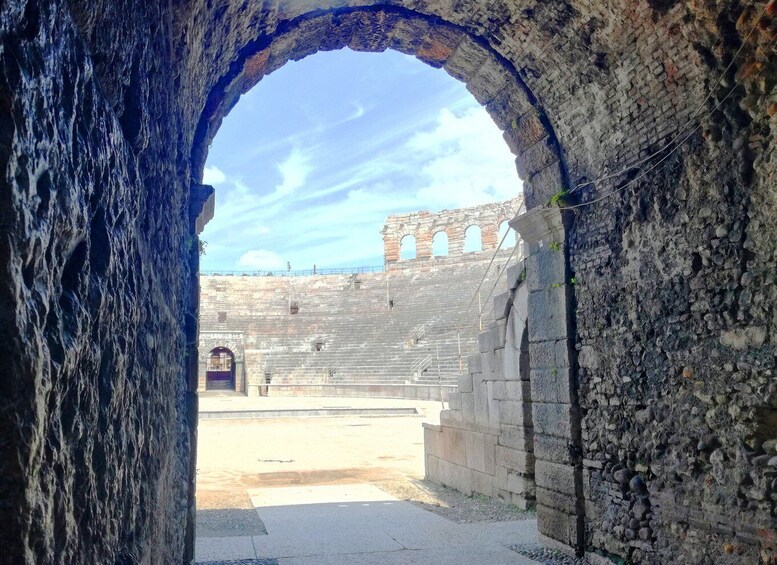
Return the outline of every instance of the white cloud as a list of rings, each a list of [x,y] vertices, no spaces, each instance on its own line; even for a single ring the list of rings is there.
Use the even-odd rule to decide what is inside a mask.
[[[523,190],[514,165],[514,157],[484,109],[478,106],[471,107],[458,116],[446,108],[441,110],[434,128],[414,135],[407,143],[407,150],[415,153],[415,158],[419,165],[421,184],[417,193],[418,200],[434,208],[445,206],[460,207],[510,199],[518,195]]]
[[[294,148],[285,160],[277,164],[277,168],[282,178],[281,184],[276,187],[273,196],[280,197],[288,194],[304,186],[307,177],[311,170],[309,159],[298,149]]]
[[[227,179],[226,174],[215,166],[207,166],[204,168],[203,179],[203,183],[209,185],[216,186],[224,183]]]
[[[245,253],[239,258],[237,263],[239,267],[254,269],[280,270],[286,267],[286,261],[277,254],[271,251],[263,249],[251,250]]]

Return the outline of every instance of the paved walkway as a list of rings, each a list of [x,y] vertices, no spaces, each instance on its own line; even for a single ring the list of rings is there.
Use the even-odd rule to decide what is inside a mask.
[[[415,564],[431,565],[438,564],[500,564],[537,565],[533,561],[508,549],[508,545],[536,543],[536,522],[532,520],[488,523],[458,524],[388,495],[371,484],[349,484],[258,489],[249,490],[250,498],[267,531],[267,535],[236,535],[232,537],[197,537],[196,558],[200,563],[255,559],[282,565]]]

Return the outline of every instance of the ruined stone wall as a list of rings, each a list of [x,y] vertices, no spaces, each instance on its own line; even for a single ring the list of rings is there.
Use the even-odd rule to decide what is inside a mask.
[[[438,258],[449,257],[455,260],[464,254],[465,235],[468,227],[477,226],[481,231],[482,251],[494,251],[500,243],[499,229],[501,224],[513,218],[521,207],[524,199],[520,196],[508,201],[434,213],[423,211],[388,216],[382,232],[384,243],[384,260],[387,268],[393,268],[400,259],[401,244],[404,237],[411,236],[415,239],[417,261],[424,261],[433,257],[433,241],[436,235],[441,232],[447,236],[448,254]]]

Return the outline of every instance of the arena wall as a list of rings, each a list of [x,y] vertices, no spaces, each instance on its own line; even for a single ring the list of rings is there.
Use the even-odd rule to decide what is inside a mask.
[[[201,276],[198,388],[202,391],[207,387],[207,361],[209,352],[219,347],[233,350],[236,367],[235,390],[252,395],[266,394],[367,395],[443,399],[464,369],[465,357],[475,349],[481,319],[491,317],[491,296],[503,291],[506,263],[519,260],[521,251],[517,242],[495,254],[497,241],[489,250],[475,253],[451,252],[448,256],[417,258],[406,261],[392,260],[388,271],[333,275],[279,276],[258,273]],[[523,200],[518,198],[511,201],[437,213],[422,213],[426,225],[442,226],[452,232],[480,223],[498,230],[496,220],[516,214]],[[427,227],[407,225],[410,215],[389,217],[384,229],[387,239],[396,239],[398,225],[402,234],[428,232]]]

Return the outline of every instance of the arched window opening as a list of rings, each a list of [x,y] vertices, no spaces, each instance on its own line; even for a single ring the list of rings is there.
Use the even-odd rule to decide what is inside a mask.
[[[416,238],[412,235],[406,235],[401,239],[400,246],[400,260],[408,260],[416,258]]]
[[[216,347],[208,355],[206,363],[206,390],[235,390],[235,368],[234,355],[228,348],[222,347]]]
[[[508,221],[506,220],[500,223],[499,230],[498,241],[502,241],[502,239],[507,232],[507,236],[502,246],[503,249],[509,249],[515,246],[517,242],[516,237],[515,231],[510,227]]]
[[[476,225],[471,225],[466,229],[465,233],[464,252],[482,252],[482,243],[481,228]]]
[[[434,235],[433,240],[433,247],[432,251],[434,256],[446,256],[449,254],[448,239],[447,233],[444,231],[439,231]]]

